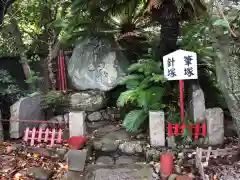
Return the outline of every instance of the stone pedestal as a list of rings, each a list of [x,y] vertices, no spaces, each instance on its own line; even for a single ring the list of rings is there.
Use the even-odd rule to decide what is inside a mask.
[[[150,140],[151,146],[156,147],[165,146],[165,121],[164,112],[162,111],[155,112],[151,111],[149,113],[149,124],[150,136]]]
[[[86,115],[84,111],[73,111],[69,113],[69,129],[70,137],[75,136],[85,136],[86,132],[86,126],[85,121]]]
[[[223,144],[224,138],[224,117],[223,110],[220,108],[212,108],[210,109],[206,109],[205,116],[207,123],[207,141],[206,143],[210,145],[218,145]]]
[[[87,158],[87,150],[85,149],[81,150],[69,150],[66,156],[67,156],[67,159],[69,170],[72,171],[82,172],[83,171],[85,166],[85,162]]]

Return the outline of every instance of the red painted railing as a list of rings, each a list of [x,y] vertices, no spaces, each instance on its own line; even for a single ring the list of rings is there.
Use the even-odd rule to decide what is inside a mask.
[[[189,126],[191,130],[191,134],[192,134],[195,140],[198,140],[199,136],[206,136],[207,132],[207,129],[206,124],[205,124],[195,123],[197,124],[192,124]],[[168,136],[178,136],[183,135],[184,131],[185,131],[186,125],[184,124],[175,124],[169,123],[168,126]]]
[[[25,131],[23,140],[27,142],[29,140],[30,140],[30,144],[32,147],[35,143],[36,140],[39,143],[43,142],[48,143],[49,143],[50,140],[50,147],[51,147],[56,143],[61,143],[63,141],[62,136],[63,132],[62,129],[59,129],[57,132],[56,129],[54,129],[51,130],[47,128],[48,129],[44,130],[41,128],[38,129],[38,131],[35,127],[31,130],[28,126]]]

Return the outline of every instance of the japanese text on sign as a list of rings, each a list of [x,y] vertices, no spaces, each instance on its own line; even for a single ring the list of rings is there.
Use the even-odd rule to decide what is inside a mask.
[[[164,73],[165,78],[166,78],[169,80],[179,80],[192,79],[196,79],[198,78],[197,69],[197,57],[196,53],[182,50],[178,50],[174,52],[167,55],[163,57]]]

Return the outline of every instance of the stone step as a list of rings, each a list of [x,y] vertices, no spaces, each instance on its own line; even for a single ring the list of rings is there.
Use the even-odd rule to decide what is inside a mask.
[[[158,180],[159,178],[158,174],[156,174],[151,166],[142,164],[137,165],[135,164],[128,164],[126,165],[106,166],[93,165],[89,165],[87,168],[87,172],[84,177],[84,180],[132,180]]]

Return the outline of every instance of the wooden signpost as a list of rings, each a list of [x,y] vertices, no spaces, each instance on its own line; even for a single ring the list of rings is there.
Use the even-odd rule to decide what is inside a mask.
[[[184,123],[184,118],[185,120],[184,113],[184,80],[194,79],[198,79],[197,62],[197,54],[194,52],[187,51],[183,50],[177,50],[163,57],[164,75],[166,79],[171,80],[179,80],[179,93],[180,97],[179,101],[180,105],[180,119],[181,119],[183,123],[181,124],[182,125],[169,123],[168,126],[168,136],[173,136],[172,129],[174,129],[174,134],[175,136],[182,135],[186,126]],[[200,124],[196,123],[196,125],[191,125],[190,128],[195,130],[195,140],[196,138],[197,140],[199,135],[205,136],[206,134],[206,125],[204,125],[204,124],[200,126]]]

